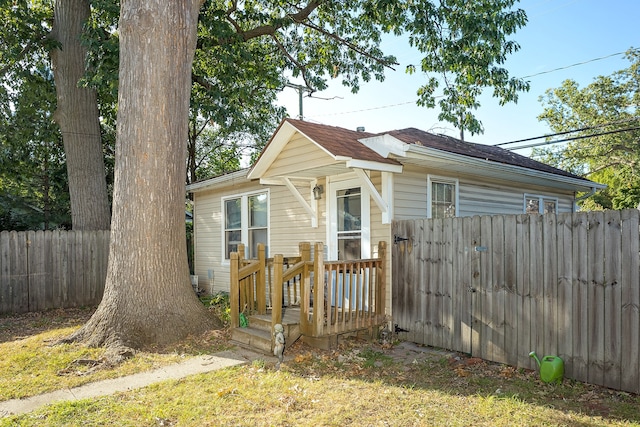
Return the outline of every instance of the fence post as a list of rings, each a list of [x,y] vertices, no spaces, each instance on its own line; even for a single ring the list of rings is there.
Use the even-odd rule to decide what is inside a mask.
[[[230,254],[230,328],[237,328],[239,325],[239,283],[238,274],[240,262],[240,257],[238,252],[234,252]]]
[[[275,325],[282,322],[282,313],[283,283],[283,255],[279,254],[275,254],[273,262],[274,276],[274,280],[272,300],[272,330]]]

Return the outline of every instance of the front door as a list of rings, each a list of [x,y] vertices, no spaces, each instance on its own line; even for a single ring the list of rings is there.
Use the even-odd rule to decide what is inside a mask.
[[[336,260],[348,260],[370,258],[369,199],[369,195],[357,180],[345,180],[330,183],[329,202],[330,223],[329,232],[329,259]]]

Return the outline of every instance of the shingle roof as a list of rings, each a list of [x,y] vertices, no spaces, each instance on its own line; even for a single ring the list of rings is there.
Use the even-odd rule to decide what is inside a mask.
[[[408,144],[414,144],[444,151],[470,157],[478,158],[509,165],[517,166],[530,169],[584,180],[584,178],[515,153],[499,147],[468,142],[451,137],[436,135],[414,128],[409,128],[405,129],[391,131],[386,133]]]
[[[399,165],[400,163],[393,159],[385,158],[358,141],[361,139],[376,136],[376,134],[360,131],[355,131],[343,128],[312,123],[288,118],[284,120],[295,126],[294,127],[335,156],[342,156],[360,160],[372,161],[382,163]]]

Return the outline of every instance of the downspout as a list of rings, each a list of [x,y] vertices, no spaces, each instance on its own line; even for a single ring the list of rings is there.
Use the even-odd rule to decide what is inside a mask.
[[[574,200],[574,212],[577,212],[579,207],[578,206],[578,202],[579,202],[588,198],[595,194],[597,191],[597,187],[592,187],[590,191],[586,194]]]

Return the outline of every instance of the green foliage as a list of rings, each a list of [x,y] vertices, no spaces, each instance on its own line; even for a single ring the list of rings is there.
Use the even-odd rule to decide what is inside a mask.
[[[223,324],[228,325],[230,321],[230,298],[228,292],[219,292],[214,295],[208,295],[200,297],[200,301],[207,307],[211,308],[213,311],[223,323]]]
[[[635,208],[640,202],[640,173],[637,169],[640,165],[640,130],[633,128],[638,128],[640,123],[640,111],[638,107],[640,99],[640,51],[631,49],[627,53],[627,59],[631,62],[630,66],[609,76],[599,76],[588,86],[581,89],[575,81],[567,80],[559,88],[549,89],[541,100],[546,107],[539,119],[546,122],[554,132],[581,131],[573,132],[569,136],[581,138],[569,142],[562,148],[554,150],[552,157],[549,150],[538,150],[534,152],[540,159],[587,177],[597,182],[607,184],[608,188],[599,192],[587,203],[583,204],[582,209],[595,209],[610,208],[614,209]]]
[[[218,0],[205,0],[200,10],[197,47],[193,64],[190,125],[188,144],[188,182],[238,169],[242,157],[254,159],[286,112],[276,105],[277,96],[289,79],[302,80],[311,92],[325,89],[331,80],[338,80],[356,93],[363,82],[384,79],[384,71],[397,65],[394,56],[382,51],[380,45],[384,35],[407,35],[410,44],[424,55],[419,64],[408,65],[407,72],[421,71],[428,77],[417,91],[420,105],[440,108],[440,118],[474,134],[483,130],[473,113],[479,106],[478,97],[485,88],[492,88],[501,103],[517,100],[517,92],[528,89],[528,83],[510,77],[502,66],[507,56],[519,49],[518,44],[508,38],[527,22],[525,12],[514,7],[518,0],[418,0],[406,1],[368,0],[316,2],[263,1],[225,2]],[[0,31],[0,106],[7,121],[18,104],[47,105],[49,115],[55,110],[55,103],[37,98],[40,91],[33,92],[31,98],[12,98],[28,76],[50,68],[48,53],[57,46],[50,35],[53,19],[53,2],[46,0],[0,0],[0,16],[5,24]],[[85,24],[84,43],[88,50],[86,75],[78,84],[97,89],[108,185],[112,182],[117,106],[119,41],[118,26],[120,2],[97,0],[91,2],[91,17]],[[13,124],[23,126],[20,132],[34,132],[27,140],[51,147],[55,140],[41,136],[51,131],[51,123],[44,125],[33,112],[32,125],[28,120]],[[15,155],[19,147],[32,155],[32,163],[22,163],[22,168],[34,168],[43,161],[33,145],[7,142],[8,136],[3,134],[3,156]],[[33,205],[32,200],[24,199],[23,190],[12,192],[15,201],[5,198],[0,206],[0,217],[15,218],[5,212],[17,203]],[[3,188],[8,188],[7,177],[1,177]],[[61,201],[65,197],[56,193],[55,198]],[[435,95],[441,88],[443,95]]]
[[[0,136],[0,229],[11,230],[52,229],[58,227],[68,227],[71,223],[65,161],[61,136],[52,119],[56,99],[51,72],[44,64],[39,64],[38,68],[18,74],[13,81],[13,89],[7,93],[3,103],[2,128],[7,131]]]

